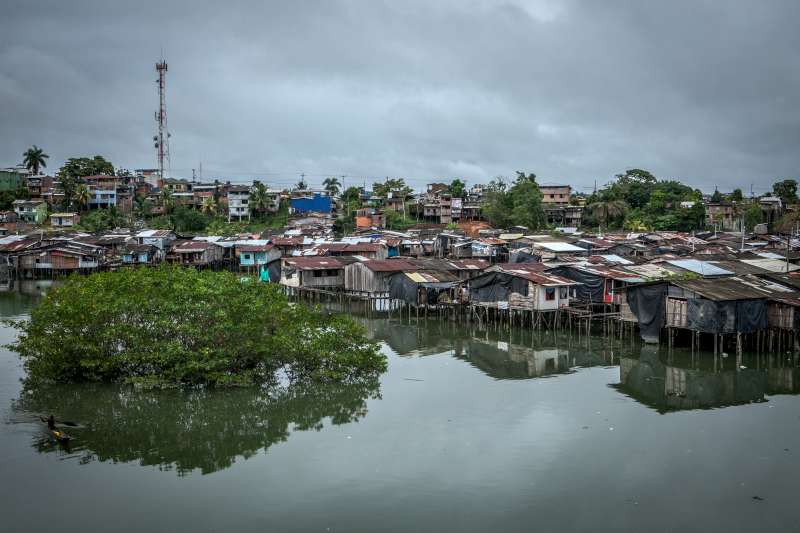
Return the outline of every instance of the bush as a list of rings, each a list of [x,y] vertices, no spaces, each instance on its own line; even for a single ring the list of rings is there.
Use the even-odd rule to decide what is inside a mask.
[[[154,386],[168,384],[247,384],[272,380],[281,369],[293,380],[345,381],[382,372],[386,367],[385,357],[378,352],[376,343],[366,340],[363,329],[349,317],[324,315],[301,305],[290,305],[279,286],[241,280],[232,273],[203,271],[173,266],[163,266],[157,269],[128,269],[119,272],[99,273],[87,277],[73,276],[62,286],[52,289],[31,314],[30,320],[11,323],[21,331],[17,342],[11,347],[23,357],[29,380],[64,382],[87,381],[130,381]]]

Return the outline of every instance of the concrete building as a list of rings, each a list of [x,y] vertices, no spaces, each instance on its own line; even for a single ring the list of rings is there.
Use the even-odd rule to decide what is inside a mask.
[[[542,203],[548,205],[568,205],[571,197],[571,186],[567,185],[561,185],[557,184],[555,185],[539,185],[539,188],[542,194]]]
[[[246,186],[230,186],[228,190],[228,221],[235,220],[250,219],[250,210],[249,206],[250,188]]]

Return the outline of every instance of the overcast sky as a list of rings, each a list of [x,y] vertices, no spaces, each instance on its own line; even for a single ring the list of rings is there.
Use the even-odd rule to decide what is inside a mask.
[[[189,177],[202,160],[203,178],[261,179],[278,186],[294,184],[302,171],[313,185],[327,175],[346,175],[347,185],[387,176],[405,177],[414,187],[459,176],[471,184],[519,170],[534,171],[542,182],[568,182],[580,190],[606,183],[614,174],[631,167],[643,167],[664,178],[675,178],[704,189],[741,187],[763,193],[775,179],[800,175],[800,4],[797,0],[585,1],[525,0],[280,1],[222,2],[218,0],[156,1],[4,0],[0,28],[0,167],[18,163],[25,148],[37,143],[51,155],[48,170],[55,171],[66,157],[103,154],[117,166],[136,168],[157,166],[152,140],[157,99],[155,64],[163,50],[169,66],[167,89],[172,175]]]

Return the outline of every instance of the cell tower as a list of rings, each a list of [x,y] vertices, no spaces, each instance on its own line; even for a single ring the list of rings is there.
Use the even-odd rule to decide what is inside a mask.
[[[169,162],[169,139],[170,135],[167,129],[167,120],[165,98],[165,76],[168,69],[166,61],[162,60],[156,64],[156,69],[158,73],[159,108],[155,115],[155,119],[158,124],[158,132],[154,138],[154,145],[157,151],[159,174],[159,178],[163,183],[164,177],[165,161]]]

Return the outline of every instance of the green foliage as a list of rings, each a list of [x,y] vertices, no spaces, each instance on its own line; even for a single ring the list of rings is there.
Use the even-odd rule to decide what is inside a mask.
[[[30,199],[30,194],[27,188],[20,188],[15,191],[4,191],[0,192],[0,210],[10,210],[13,206],[13,202],[18,199]]]
[[[494,227],[501,228],[506,228],[514,225],[512,217],[513,201],[504,178],[500,177],[495,177],[488,185],[484,194],[485,202],[482,211],[483,215]]]
[[[784,204],[792,204],[798,202],[797,191],[798,185],[796,180],[792,179],[786,179],[773,184],[773,194],[777,197],[781,199]]]
[[[378,376],[351,383],[298,383],[285,386],[228,388],[223,390],[207,387],[182,388],[177,390],[132,390],[128,387],[86,383],[74,385],[33,385],[26,388],[13,408],[28,412],[55,413],[67,420],[81,421],[80,428],[70,428],[69,433],[81,444],[81,461],[132,462],[147,466],[158,466],[162,471],[173,470],[180,476],[195,470],[208,474],[230,467],[234,462],[262,453],[273,445],[284,441],[297,431],[319,430],[328,425],[338,425],[356,422],[368,413],[367,399],[381,397]],[[59,452],[59,446],[41,446],[40,452]]]
[[[416,224],[416,221],[404,215],[403,213],[392,210],[384,210],[386,229],[402,231]]]
[[[82,178],[88,176],[101,174],[114,175],[114,168],[111,163],[101,156],[97,155],[92,158],[84,157],[68,159],[58,172],[62,189],[64,193],[64,197],[62,207],[65,209],[71,209],[76,200],[76,194]]]
[[[356,208],[360,207],[360,203],[361,193],[360,189],[356,187],[348,187],[342,195],[341,199],[343,203],[347,204],[351,204],[355,203],[357,206]]]
[[[59,178],[80,178],[99,174],[114,175],[114,168],[111,162],[107,161],[104,157],[97,155],[92,158],[84,157],[68,159],[58,172]]]
[[[233,273],[204,271],[172,266],[163,266],[156,269],[130,269],[69,278],[62,286],[52,289],[31,314],[30,320],[12,323],[21,333],[12,348],[23,357],[29,380],[33,382],[125,381],[152,384],[244,384],[271,380],[280,369],[293,380],[345,381],[378,374],[386,369],[386,361],[375,343],[367,340],[362,327],[346,316],[326,316],[303,305],[290,305],[280,286],[242,281]]]
[[[449,184],[448,191],[453,198],[464,198],[466,195],[466,185],[461,179],[455,179]]]
[[[756,225],[762,222],[763,217],[762,212],[760,207],[757,202],[752,202],[747,208],[744,213],[745,225],[748,231],[752,231]]]
[[[743,194],[741,188],[737,188],[732,191],[733,192],[729,195],[728,200],[734,202],[742,202],[743,200]]]
[[[648,171],[640,169],[632,169],[617,176],[615,181],[590,196],[587,200],[587,208],[584,223],[588,226],[603,226],[611,228],[672,230],[689,231],[703,228],[705,223],[705,214],[702,202],[702,193],[674,180],[659,180]],[[684,201],[693,201],[695,206],[689,208],[683,208],[679,205]]]
[[[407,186],[403,178],[394,178],[392,179],[386,178],[384,182],[377,182],[373,183],[373,193],[378,196],[386,196],[391,192],[396,193],[401,196],[406,197],[412,193],[413,189]]]
[[[81,216],[79,225],[83,229],[89,232],[95,233],[114,228],[122,224],[123,220],[122,216],[116,208],[110,208],[108,209],[99,209],[91,211]]]
[[[341,185],[337,177],[330,177],[323,180],[323,186],[326,191],[332,196],[338,195]]]
[[[263,214],[266,210],[269,201],[267,188],[262,182],[255,182],[250,193],[249,200],[249,206],[251,213],[256,215]],[[203,210],[210,212],[206,209]]]
[[[710,198],[711,202],[718,203],[723,202],[724,198],[722,194],[716,187],[714,192]]]
[[[46,159],[50,157],[40,148],[34,145],[23,153],[23,163],[27,169],[31,171],[34,175],[38,175],[40,171],[40,168],[46,168]]]
[[[490,182],[485,193],[486,202],[483,208],[483,214],[494,227],[507,228],[515,225],[524,226],[530,229],[540,229],[546,225],[546,219],[541,203],[542,195],[536,182],[535,174],[526,174],[518,171],[515,183],[509,188],[502,177],[498,177]]]
[[[184,206],[178,206],[171,211],[169,216],[172,222],[172,226],[175,231],[182,232],[201,232],[205,230],[210,220],[208,216],[197,210]]]

